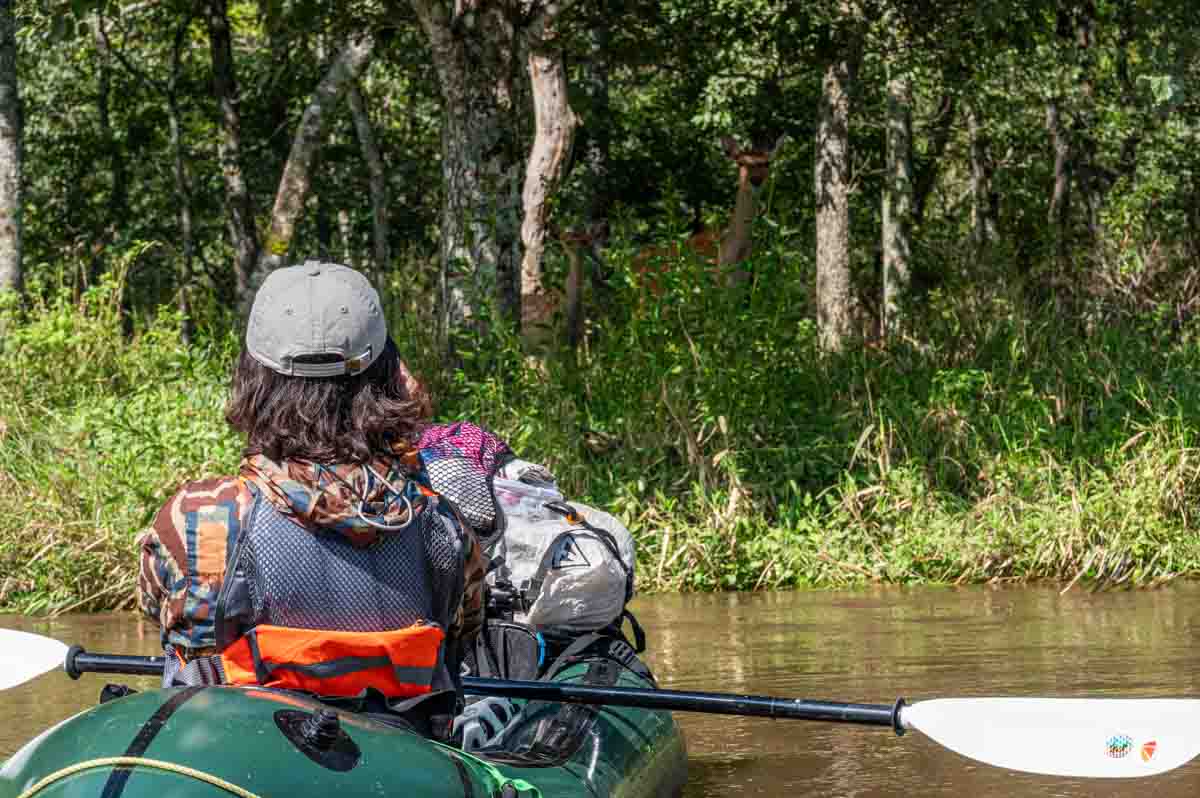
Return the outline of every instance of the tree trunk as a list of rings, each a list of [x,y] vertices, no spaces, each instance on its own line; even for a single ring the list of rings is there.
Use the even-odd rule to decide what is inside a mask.
[[[855,64],[844,54],[827,65],[823,76],[816,135],[815,180],[816,227],[816,296],[820,344],[825,351],[840,351],[852,329],[851,312],[849,182],[850,147],[849,132],[850,92]]]
[[[349,103],[357,135],[369,175],[369,187],[372,209],[374,266],[377,279],[382,278],[391,267],[390,242],[390,227],[388,215],[388,190],[385,165],[376,143],[371,122],[361,90],[355,85],[349,89]]]
[[[129,73],[149,89],[165,98],[168,112],[168,127],[174,191],[176,200],[181,250],[176,296],[181,317],[181,336],[185,344],[190,344],[192,329],[189,298],[192,279],[192,263],[194,256],[194,233],[192,196],[186,166],[188,158],[183,142],[182,123],[178,88],[182,72],[184,51],[188,32],[195,17],[203,7],[201,0],[196,0],[195,5],[179,20],[173,39],[170,74],[165,83],[157,81],[140,70],[118,49],[112,49],[104,23],[103,11],[98,12],[96,19],[97,40],[102,43],[105,54],[115,56]]]
[[[300,68],[293,63],[292,56],[296,41],[289,32],[289,15],[279,13],[280,6],[276,0],[259,0],[259,17],[263,22],[269,56],[269,71],[275,77],[266,88],[267,96],[261,99],[267,119],[273,120],[274,126],[266,140],[275,164],[285,164],[289,155],[291,143],[289,139],[290,119],[289,106],[291,98],[288,81],[281,76],[293,74]],[[317,35],[315,43],[320,67],[325,68],[324,58],[323,37]]]
[[[1072,151],[1069,136],[1061,121],[1057,98],[1051,98],[1047,103],[1046,126],[1051,136],[1052,147],[1054,152],[1054,178],[1053,189],[1048,211],[1048,221],[1057,227],[1057,248],[1059,264],[1064,267],[1068,264],[1070,253],[1070,200],[1072,173]]]
[[[1120,102],[1128,108],[1139,108],[1138,89],[1133,80],[1130,68],[1130,51],[1139,37],[1135,17],[1135,0],[1122,0],[1118,4],[1118,32],[1115,59],[1115,70],[1121,90]],[[1131,178],[1136,174],[1138,158],[1138,150],[1146,128],[1141,124],[1134,124],[1122,141],[1119,166],[1121,175]]]
[[[356,268],[354,253],[353,228],[349,210],[342,208],[337,211],[337,221],[342,253],[341,260],[343,264],[352,268]]]
[[[585,190],[587,197],[586,220],[587,230],[592,234],[589,248],[592,284],[597,295],[608,292],[610,273],[601,251],[607,243],[608,219],[612,203],[612,191],[609,178],[612,129],[609,86],[610,65],[609,50],[610,31],[609,0],[596,0],[596,15],[590,31],[589,57],[582,65],[583,76],[582,87],[592,113],[583,155]]]
[[[7,290],[19,291],[22,284],[22,221],[23,207],[22,186],[23,122],[17,75],[16,19],[14,13],[14,0],[0,0],[0,291]]]
[[[1187,213],[1190,251],[1193,260],[1200,260],[1200,170],[1193,169],[1191,183],[1191,199]]]
[[[565,67],[554,29],[557,4],[546,5],[529,33],[528,66],[534,103],[536,131],[527,166],[523,194],[523,220],[521,232],[524,249],[520,275],[521,333],[527,344],[534,346],[544,343],[552,332],[553,316],[557,303],[543,283],[542,259],[544,254],[549,202],[559,185],[571,153],[577,120],[569,104]]]
[[[473,0],[460,0],[454,18],[442,0],[411,0],[429,41],[443,99],[442,311],[443,334],[459,330],[480,316],[481,304],[493,298],[507,311],[504,278],[511,278],[519,264],[522,160],[512,124],[513,86],[517,44],[514,30],[500,8]]]
[[[181,335],[184,345],[190,344],[192,328],[189,297],[192,278],[192,263],[194,255],[194,242],[192,201],[186,173],[186,155],[182,141],[180,115],[177,98],[172,95],[168,101],[168,115],[170,142],[173,158],[173,174],[181,241],[181,256],[177,297],[177,305],[182,317]]]
[[[311,192],[306,204],[311,215],[315,222],[315,229],[317,248],[317,258],[323,262],[330,262],[334,260],[332,255],[333,231],[330,215],[331,209],[328,203],[323,200],[322,195],[318,192]],[[311,168],[313,173],[320,173],[316,158]]]
[[[276,194],[268,237],[261,251],[252,281],[252,288],[256,288],[271,270],[285,265],[297,223],[304,208],[311,184],[312,167],[325,134],[327,118],[349,85],[356,81],[369,60],[375,41],[373,34],[365,34],[349,41],[337,56],[315,90],[293,137],[291,149]]]
[[[254,219],[253,203],[242,169],[238,88],[226,0],[210,0],[208,11],[208,25],[213,75],[213,90],[220,109],[220,129],[217,146],[225,187],[226,225],[234,252],[235,298],[244,313],[248,313],[254,294],[250,288],[250,277],[259,254],[259,241]]]
[[[957,102],[955,94],[947,92],[942,97],[933,132],[930,137],[928,153],[920,167],[916,172],[913,203],[913,227],[919,226],[923,220],[928,200],[935,185],[944,153],[952,132],[956,112]]]
[[[981,122],[977,105],[968,105],[967,116],[970,150],[972,213],[972,239],[977,254],[981,254],[997,236],[996,205],[992,190],[992,177],[994,168],[990,159],[988,139]]]
[[[911,226],[913,181],[912,166],[911,78],[905,65],[888,64],[892,75],[888,81],[886,171],[882,210],[883,296],[882,334],[888,338],[898,335],[902,327],[901,304],[907,293],[911,278]]]
[[[1096,8],[1093,0],[1084,0],[1076,5],[1076,49],[1078,72],[1080,77],[1081,101],[1075,172],[1083,202],[1087,211],[1087,225],[1092,247],[1097,245],[1102,235],[1100,217],[1105,190],[1104,181],[1096,162],[1097,144],[1094,132],[1097,122],[1094,76],[1096,56],[1094,49]]]
[[[192,337],[192,324],[190,306],[190,296],[194,250],[192,194],[187,173],[187,154],[183,143],[181,115],[178,98],[178,84],[182,69],[182,51],[186,34],[193,18],[190,14],[187,20],[179,26],[175,37],[172,58],[172,70],[167,89],[168,120],[173,166],[173,175],[182,248],[177,296],[177,304],[181,317],[181,337],[184,345],[190,345]]]
[[[124,149],[117,141],[111,123],[111,101],[112,57],[106,37],[101,32],[99,11],[92,18],[93,37],[100,56],[97,67],[97,109],[99,132],[104,151],[107,155],[111,179],[108,207],[108,218],[114,222],[114,226],[100,235],[100,239],[106,244],[111,240],[116,221],[125,218],[128,194],[128,175]],[[107,246],[101,244],[92,247],[93,254],[87,268],[86,281],[89,285],[94,282],[100,270],[100,264]]]

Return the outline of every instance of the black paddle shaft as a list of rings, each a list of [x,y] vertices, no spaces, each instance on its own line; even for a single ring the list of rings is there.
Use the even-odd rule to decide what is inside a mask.
[[[893,705],[848,703],[732,694],[619,687],[601,687],[558,682],[526,681],[463,677],[463,688],[467,694],[603,706],[620,706],[656,710],[838,722],[892,727],[899,735],[904,731],[899,715],[905,699],[898,699]],[[92,654],[75,645],[69,650],[64,665],[67,674],[76,679],[85,672],[145,675],[162,675],[164,664],[164,657]]]
[[[905,701],[899,698],[893,705],[848,703],[732,694],[618,687],[600,687],[558,682],[522,681],[464,677],[463,682],[464,690],[469,694],[595,705],[622,706],[647,709],[775,718],[826,721],[892,727],[899,735],[904,733],[898,717]]]

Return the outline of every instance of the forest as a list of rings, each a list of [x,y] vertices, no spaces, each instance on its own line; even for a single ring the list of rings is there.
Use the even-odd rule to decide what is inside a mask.
[[[393,337],[435,399],[438,419],[469,418],[499,431],[523,457],[548,463],[568,493],[619,514],[638,536],[641,590],[765,589],[874,583],[1061,582],[1065,590],[1149,586],[1200,573],[1200,320],[1200,14],[1190,0],[358,0],[0,0],[0,609],[50,613],[131,606],[135,536],[178,483],[236,467],[241,444],[224,424],[222,408],[249,298],[269,270],[315,257],[364,269],[383,293]]]

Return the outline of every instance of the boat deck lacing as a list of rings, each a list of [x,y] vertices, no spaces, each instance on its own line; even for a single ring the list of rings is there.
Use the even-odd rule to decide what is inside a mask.
[[[46,776],[18,796],[18,798],[31,798],[54,783],[86,770],[108,767],[141,767],[169,772],[209,784],[241,798],[261,798],[252,792],[212,774],[172,762],[133,756],[119,756],[88,760],[71,765]]]

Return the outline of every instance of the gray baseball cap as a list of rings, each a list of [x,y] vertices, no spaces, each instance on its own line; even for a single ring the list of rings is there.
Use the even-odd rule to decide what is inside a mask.
[[[327,377],[362,373],[385,350],[388,334],[377,292],[362,274],[346,266],[309,260],[302,265],[276,269],[269,274],[257,292],[251,310],[246,336],[246,351],[259,362],[280,374],[309,377]]]

